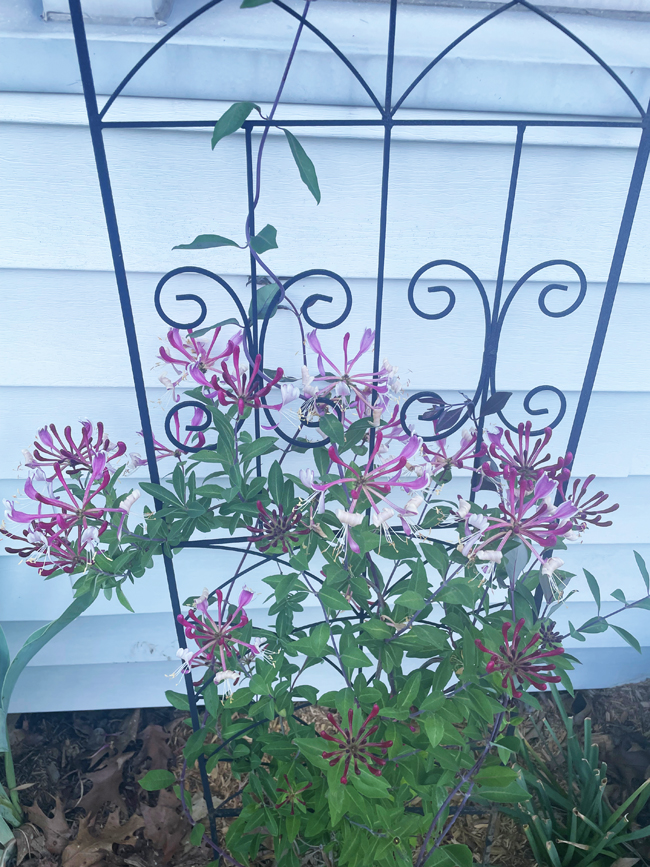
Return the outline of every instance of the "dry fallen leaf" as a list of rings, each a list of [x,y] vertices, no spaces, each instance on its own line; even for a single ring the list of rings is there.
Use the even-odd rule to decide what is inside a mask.
[[[127,809],[118,787],[123,781],[123,766],[126,761],[133,756],[132,752],[115,756],[109,759],[103,767],[94,772],[90,772],[85,775],[93,784],[92,789],[85,794],[81,799],[78,806],[83,807],[89,815],[98,812],[107,801],[118,806],[127,814]]]
[[[61,861],[62,867],[92,867],[104,859],[104,854],[111,851],[113,844],[121,844],[132,845],[136,842],[135,831],[144,825],[141,816],[134,815],[123,825],[119,825],[119,809],[109,814],[104,828],[96,836],[91,834],[89,826],[90,819],[88,817],[81,819],[77,836],[74,841],[68,844],[63,852]]]
[[[40,861],[47,858],[47,853],[45,837],[41,831],[35,824],[29,823],[25,823],[13,831],[17,847],[16,856],[16,867],[20,867],[20,864],[27,858],[35,858]]]
[[[46,847],[49,852],[56,855],[61,854],[70,840],[70,830],[64,814],[62,802],[56,796],[55,804],[52,817],[48,817],[36,802],[31,806],[27,806],[26,810],[31,822],[39,827],[44,833]]]
[[[172,755],[172,751],[169,746],[170,735],[159,725],[149,724],[142,732],[140,736],[143,743],[142,747],[135,761],[143,761],[147,758],[152,759],[149,768],[151,770],[159,769],[166,770],[168,766],[168,762]]]
[[[177,850],[182,840],[189,829],[189,824],[183,815],[179,814],[178,809],[180,801],[174,794],[162,789],[159,794],[158,802],[154,808],[143,804],[141,810],[144,821],[144,836],[150,840],[154,847],[162,851],[164,863],[168,862]]]

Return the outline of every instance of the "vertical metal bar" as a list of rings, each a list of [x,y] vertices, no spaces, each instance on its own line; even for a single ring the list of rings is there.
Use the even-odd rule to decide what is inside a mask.
[[[493,315],[493,324],[498,319],[507,258],[518,178],[524,134],[526,128],[524,123],[517,126],[517,135],[514,152],[506,212],[495,292]]]
[[[102,131],[102,123],[99,117],[96,94],[80,0],[69,0],[72,25],[98,178],[111,251],[140,418],[142,426],[150,480],[156,484],[160,484],[143,374],[118,225]],[[177,618],[181,611],[173,564],[170,558],[164,555],[163,559],[179,646],[186,647],[184,631]],[[216,826],[208,779],[204,762],[200,762],[201,777],[204,783],[204,793],[209,814],[211,830],[216,841]],[[192,722],[195,730],[200,727],[198,712],[191,676],[187,674],[185,678]],[[156,511],[162,507],[162,503],[155,500]]]
[[[250,236],[252,237],[255,233],[254,191],[253,168],[252,135],[252,126],[246,124],[245,129],[246,153],[246,167],[248,202],[248,213]],[[252,349],[253,358],[259,351],[259,336],[257,302],[257,292],[256,261],[251,251],[250,259],[252,332],[254,345]],[[255,407],[254,412],[255,438],[259,438],[261,434],[260,417],[260,410]],[[261,459],[259,455],[256,459],[256,472],[259,477],[262,473]]]
[[[574,420],[566,449],[575,457],[591,397],[609,323],[617,291],[637,207],[650,154],[650,127],[644,118],[644,126],[638,148],[619,231],[613,255],[600,313]]]
[[[375,323],[374,359],[374,370],[379,370],[381,346],[381,331],[383,304],[383,294],[385,263],[389,175],[392,125],[390,114],[392,95],[395,44],[397,0],[391,0],[390,11],[384,113],[384,135],[382,169],[378,260]],[[371,433],[371,441],[374,445],[374,428]],[[373,403],[375,398],[373,391]]]

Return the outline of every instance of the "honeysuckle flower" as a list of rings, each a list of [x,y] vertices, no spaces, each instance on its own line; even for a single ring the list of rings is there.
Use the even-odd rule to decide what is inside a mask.
[[[433,474],[448,472],[453,468],[463,469],[472,467],[475,459],[487,455],[487,446],[484,442],[480,447],[476,448],[477,438],[477,429],[462,430],[460,444],[454,453],[447,450],[447,439],[441,439],[434,442],[430,445],[423,444],[423,456],[432,466]],[[437,427],[434,422],[434,429]]]
[[[300,788],[295,788],[289,780],[288,774],[284,774],[284,778],[287,788],[278,788],[277,792],[286,795],[283,799],[274,806],[278,809],[288,804],[291,805],[290,815],[294,815],[295,808],[296,804],[302,805],[303,809],[307,803],[298,796],[314,785],[310,782]]]
[[[130,494],[121,502],[120,506],[128,515],[131,509],[135,502],[139,499],[141,495],[139,489],[135,489],[130,492]]]
[[[613,525],[611,520],[603,521],[603,515],[611,513],[619,509],[619,504],[614,504],[606,508],[599,508],[610,496],[600,491],[588,498],[587,489],[596,477],[592,474],[583,481],[579,479],[574,480],[571,491],[566,497],[576,508],[576,513],[574,517],[574,526],[577,531],[584,531],[589,523],[601,527],[607,527]]]
[[[390,530],[388,523],[395,515],[395,511],[389,507],[385,507],[380,512],[371,511],[371,522],[380,532],[380,536],[383,534],[390,545],[391,542],[391,537]]]
[[[557,569],[561,568],[564,564],[564,562],[561,558],[555,557],[550,557],[543,561],[541,569],[542,574],[551,577]]]
[[[302,525],[302,512],[296,507],[289,514],[285,514],[283,506],[279,505],[276,509],[266,509],[261,502],[257,501],[257,507],[259,514],[257,526],[247,525],[246,527],[252,534],[249,540],[255,542],[261,552],[265,552],[270,548],[281,545],[283,553],[286,553],[298,543],[300,536],[309,532],[309,528]]]
[[[363,514],[353,513],[340,508],[336,512],[336,516],[342,525],[341,529],[336,535],[333,544],[337,548],[343,541],[347,551],[348,546],[356,553],[360,553],[360,549],[350,532],[350,528],[358,526],[363,522]]]
[[[501,470],[494,470],[486,461],[482,466],[482,472],[490,478],[496,478],[502,475],[504,470],[510,467],[515,471],[520,481],[521,487],[529,491],[535,487],[535,483],[544,475],[553,480],[559,482],[569,477],[570,470],[568,468],[573,456],[569,453],[548,464],[551,458],[550,453],[541,454],[552,437],[552,428],[545,428],[544,435],[531,444],[532,422],[528,421],[518,425],[517,441],[515,442],[510,431],[497,427],[495,433],[486,433],[490,442],[489,453],[500,464]],[[505,435],[506,443],[502,442]]]
[[[178,328],[172,328],[168,331],[167,339],[172,351],[164,346],[159,349],[160,358],[171,366],[182,377],[173,385],[176,386],[188,375],[205,388],[210,388],[210,383],[206,375],[211,371],[218,371],[218,362],[231,355],[235,347],[241,344],[243,337],[243,332],[239,330],[229,334],[217,326],[211,336],[195,337],[189,329],[184,339]]]
[[[541,638],[540,648],[546,648],[553,649],[561,646],[562,636],[555,630],[556,622],[551,620],[547,620],[540,623],[539,631]]]
[[[222,406],[237,405],[238,415],[242,416],[247,408],[261,408],[263,399],[280,380],[284,374],[283,368],[278,368],[272,379],[264,385],[259,374],[262,360],[261,355],[257,354],[250,373],[241,369],[239,358],[240,354],[239,346],[235,346],[232,353],[231,360],[233,372],[231,373],[226,362],[221,362],[221,382],[216,374],[211,380],[211,385],[216,391],[217,398]],[[277,405],[270,408],[279,409],[281,405]]]
[[[307,366],[303,365],[301,370],[302,390],[305,397],[313,397],[318,394],[318,387],[313,385],[314,377],[309,375],[309,371]]]
[[[299,470],[298,476],[301,482],[306,488],[311,489],[313,485],[314,479],[314,472],[311,468]]]
[[[215,592],[217,603],[217,620],[213,618],[208,609],[208,599],[204,599],[188,610],[187,615],[178,615],[177,619],[184,627],[186,637],[196,642],[198,649],[188,657],[185,663],[188,669],[199,667],[215,668],[219,663],[221,672],[229,671],[227,660],[237,658],[241,647],[247,648],[254,656],[260,651],[252,644],[236,637],[235,631],[245,626],[249,621],[244,609],[253,598],[253,592],[245,588],[241,591],[235,611],[226,618],[222,592],[219,588]]]
[[[503,674],[502,687],[511,689],[514,698],[519,698],[523,695],[516,685],[522,686],[527,682],[542,691],[547,690],[547,683],[557,683],[561,681],[560,676],[552,676],[548,672],[555,669],[555,664],[537,661],[564,653],[561,647],[545,651],[533,649],[541,639],[538,632],[525,646],[521,647],[521,632],[526,620],[522,618],[516,623],[511,642],[508,641],[508,633],[512,626],[510,622],[504,623],[502,629],[504,643],[500,647],[498,652],[488,649],[479,639],[475,639],[476,646],[491,657],[486,666],[486,672]]]
[[[503,494],[499,508],[502,514],[499,518],[489,517],[487,527],[477,548],[472,553],[477,554],[479,550],[498,542],[497,550],[501,550],[510,538],[515,537],[520,539],[540,562],[542,556],[535,550],[534,545],[539,545],[542,549],[555,547],[558,539],[572,530],[572,519],[577,510],[573,503],[567,500],[550,513],[547,504],[543,501],[556,489],[556,483],[552,481],[544,474],[537,480],[531,493],[525,484],[518,486],[519,476],[515,468],[506,468],[503,474],[507,483],[507,489]]]
[[[67,425],[62,438],[54,424],[47,425],[39,430],[34,445],[33,453],[28,451],[23,452],[26,458],[25,464],[29,469],[42,470],[49,468],[53,475],[47,477],[52,480],[55,476],[54,469],[57,465],[68,474],[76,474],[82,470],[91,471],[93,459],[101,453],[109,463],[122,456],[126,451],[126,444],[122,442],[113,443],[105,436],[103,422],[98,422],[96,432],[92,423],[87,420],[81,420],[82,432],[78,443],[73,439],[71,426]]]
[[[323,484],[313,483],[314,490],[325,492],[335,485],[348,485],[351,502],[349,513],[354,513],[361,494],[365,495],[370,504],[372,512],[380,513],[379,503],[383,503],[390,508],[401,517],[406,517],[405,509],[387,499],[392,488],[401,488],[406,491],[417,491],[428,485],[428,477],[424,475],[415,479],[402,478],[402,472],[410,458],[419,450],[421,442],[419,437],[411,436],[399,455],[374,468],[373,463],[381,447],[383,438],[380,431],[376,436],[374,448],[369,457],[365,469],[361,470],[341,459],[334,446],[330,446],[328,452],[332,461],[342,467],[346,472],[337,480]],[[410,532],[410,527],[405,520],[405,532]],[[354,551],[354,544],[352,539],[351,546]]]
[[[360,341],[359,351],[352,358],[348,358],[348,346],[351,333],[346,333],[343,340],[344,363],[342,367],[337,366],[324,352],[315,330],[307,336],[307,341],[311,349],[316,353],[319,375],[312,380],[318,389],[318,396],[352,397],[351,403],[366,411],[372,411],[372,393],[385,396],[388,391],[388,376],[386,371],[359,373],[353,371],[354,366],[364,354],[370,350],[374,343],[374,332],[370,329],[365,329]],[[327,371],[325,367],[326,362],[331,369]]]
[[[300,397],[300,389],[295,385],[291,383],[281,383],[280,387],[281,395],[281,408]]]
[[[99,532],[97,527],[91,526],[93,527],[88,527],[82,532],[81,539],[81,546],[86,547],[91,551],[95,551],[99,545]]]
[[[479,560],[484,561],[490,562],[496,564],[501,564],[503,555],[502,551],[493,551],[483,550],[478,552],[477,556]]]
[[[457,495],[458,497],[459,505],[456,513],[459,519],[460,520],[464,520],[471,511],[471,503],[470,503],[462,498],[461,495]]]
[[[147,465],[147,460],[143,458],[140,454],[132,451],[129,455],[129,461],[126,468],[125,474],[129,474],[133,472],[140,467]]]
[[[240,678],[240,673],[230,670],[225,670],[217,673],[214,678],[214,681],[217,685],[227,680],[236,682]]]
[[[344,759],[344,770],[340,780],[343,785],[347,785],[348,779],[347,775],[351,764],[356,775],[361,775],[360,763],[365,766],[374,776],[381,776],[382,770],[387,760],[373,753],[372,749],[379,749],[385,755],[394,742],[390,740],[371,742],[370,739],[379,727],[378,723],[368,728],[372,720],[378,715],[379,707],[376,703],[359,729],[355,732],[353,726],[353,709],[348,710],[348,726],[344,729],[340,726],[331,712],[327,716],[328,720],[340,734],[340,739],[322,730],[319,735],[326,740],[339,745],[331,751],[323,751],[322,757],[329,760],[329,765],[334,766]]]

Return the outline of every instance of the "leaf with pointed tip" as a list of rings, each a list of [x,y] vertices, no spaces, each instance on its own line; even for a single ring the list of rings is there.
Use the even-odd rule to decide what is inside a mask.
[[[642,653],[641,647],[639,641],[632,635],[627,631],[621,627],[610,623],[612,629],[617,633],[632,647],[639,653]]]
[[[177,245],[172,248],[173,250],[180,249],[204,249],[228,246],[239,247],[239,245],[233,240],[217,235],[204,234],[198,236],[190,243]]]
[[[593,596],[597,606],[598,613],[600,612],[601,602],[600,591],[599,586],[596,579],[590,572],[585,569],[583,569],[591,592]]]
[[[239,8],[253,8],[273,1],[271,0],[243,0]]]
[[[236,102],[227,109],[217,122],[214,128],[211,145],[212,145],[212,150],[221,139],[230,135],[242,127],[243,123],[254,109],[260,110],[259,106],[253,102]]]
[[[650,576],[646,565],[644,560],[638,552],[634,551],[635,558],[639,569],[642,575],[647,590],[650,594]]]
[[[192,330],[191,335],[192,337],[197,338],[203,336],[213,330],[226,325],[235,325],[242,329],[243,327],[238,321],[237,319],[229,318],[230,319],[223,320],[210,326],[197,330]]]
[[[258,287],[256,291],[257,307],[257,320],[266,318],[267,313],[277,295],[277,299],[274,304],[272,312],[268,318],[273,318],[277,312],[280,295],[279,286],[275,283],[269,283]],[[248,313],[251,321],[253,317],[252,301]],[[274,370],[271,375],[276,375]]]
[[[484,404],[481,411],[480,416],[481,417],[497,413],[503,410],[512,395],[510,392],[495,392]]]
[[[261,231],[251,238],[250,245],[255,252],[260,255],[267,251],[278,247],[277,242],[277,231],[272,225],[267,224]]]
[[[314,197],[317,203],[320,203],[321,195],[315,169],[313,163],[296,137],[285,128],[284,132],[300,174],[302,180]]]

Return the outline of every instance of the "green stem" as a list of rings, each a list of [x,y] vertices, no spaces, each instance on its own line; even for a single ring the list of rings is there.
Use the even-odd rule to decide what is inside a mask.
[[[11,750],[7,750],[4,754],[4,760],[6,780],[10,798],[13,806],[15,815],[18,820],[22,822],[23,813],[16,788],[17,786],[15,771]]]

